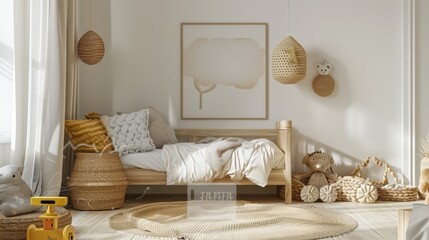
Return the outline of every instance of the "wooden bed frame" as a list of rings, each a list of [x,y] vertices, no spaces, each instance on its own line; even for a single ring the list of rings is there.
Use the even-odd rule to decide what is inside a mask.
[[[250,138],[264,138],[269,139],[276,143],[279,148],[285,153],[284,162],[285,160],[285,169],[278,169],[272,170],[268,180],[268,185],[285,186],[285,203],[292,203],[291,168],[291,140],[292,122],[289,120],[281,120],[276,123],[276,129],[192,129],[176,129],[175,131],[178,139],[185,139],[190,142],[195,142],[204,137],[240,137],[249,139]],[[129,185],[166,185],[166,173],[157,171],[134,168],[125,169],[125,174],[129,182]],[[242,180],[234,183],[238,185],[255,185],[249,180],[245,178]],[[230,183],[233,181],[227,176],[224,178],[215,180],[216,183]]]

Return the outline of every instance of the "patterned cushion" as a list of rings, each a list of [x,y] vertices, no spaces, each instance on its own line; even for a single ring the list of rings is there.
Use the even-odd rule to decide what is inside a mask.
[[[113,151],[112,140],[108,137],[106,129],[99,119],[88,119],[86,120],[65,120],[65,127],[68,133],[72,146],[76,152],[90,152],[92,153],[106,151],[108,152]]]
[[[177,138],[176,137],[174,129],[169,126],[164,120],[160,114],[153,108],[152,107],[148,107],[149,111],[149,125],[148,127],[150,136],[156,148],[160,149],[166,144],[173,144],[178,142]],[[123,114],[127,112],[125,112],[117,112],[117,114]]]
[[[101,119],[104,125],[108,131],[110,137],[111,137],[116,151],[121,154],[150,151],[156,148],[153,142],[149,135],[148,125],[149,121],[149,109],[145,109],[140,111],[126,114],[116,115],[110,117],[106,116],[102,116]]]

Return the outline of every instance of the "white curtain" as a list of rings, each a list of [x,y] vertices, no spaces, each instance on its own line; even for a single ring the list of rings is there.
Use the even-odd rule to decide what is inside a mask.
[[[69,1],[65,0],[14,0],[15,24],[15,65],[14,114],[12,138],[11,164],[24,166],[23,178],[36,195],[58,195],[61,188],[63,155],[64,121],[67,72],[67,51],[68,39],[67,20]],[[70,4],[72,8],[75,4]]]

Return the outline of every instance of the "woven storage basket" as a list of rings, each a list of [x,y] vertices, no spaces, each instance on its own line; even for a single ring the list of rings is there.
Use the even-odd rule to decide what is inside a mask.
[[[382,161],[376,157],[369,157],[364,160],[362,164],[358,165],[352,172],[352,176],[356,176],[361,177],[361,169],[366,168],[371,160],[376,164],[376,166],[384,168],[384,172],[382,180],[374,181],[370,181],[377,187],[378,193],[378,200],[385,201],[398,201],[402,202],[409,201],[414,201],[419,199],[418,192],[418,188],[415,186],[408,186],[398,185],[398,181],[396,175],[393,171],[388,164]],[[389,184],[388,175],[390,175],[394,182],[393,184]]]
[[[415,186],[404,186],[393,184],[389,184],[378,188],[378,190],[379,198],[377,199],[384,201],[398,201],[402,202],[409,201],[414,201],[419,200],[418,192],[418,188]]]
[[[300,193],[302,188],[303,188],[304,184],[300,181],[296,179],[292,178],[292,200],[301,201]],[[284,199],[285,190],[285,186],[281,186],[280,191],[279,189],[279,194],[280,198]]]
[[[125,192],[128,184],[118,153],[106,153],[102,154],[94,153],[77,153],[70,179],[67,183],[70,189],[73,208],[81,210],[104,210],[121,208],[124,202]]]
[[[343,177],[338,177],[337,182],[333,184],[332,185],[336,188],[337,192],[337,201],[345,201],[358,202],[356,197],[356,193],[359,188],[365,183],[365,179],[358,177],[349,176],[345,176]]]
[[[273,78],[281,83],[286,84],[293,84],[305,78],[307,65],[306,64],[306,53],[304,48],[292,37],[288,36],[281,42],[276,47],[273,51],[272,56],[272,72]]]
[[[85,63],[91,65],[98,64],[96,63],[100,62],[104,55],[105,50],[104,43],[102,39],[98,34],[91,30],[89,30],[82,36],[78,43],[78,54],[80,59]]]
[[[360,186],[366,182],[363,178],[348,176],[343,177],[338,177],[338,181],[332,184],[337,190],[337,197],[336,201],[345,201],[358,202],[356,198],[356,191]],[[301,195],[300,197],[301,190],[305,184],[302,182],[292,177],[292,199],[294,200],[301,201]],[[279,194],[282,199],[284,199],[284,185],[280,189]]]
[[[32,213],[10,217],[5,217],[0,214],[0,240],[26,240],[26,233],[27,229],[30,224],[35,224],[37,228],[42,228],[42,222],[38,217],[45,212],[44,208],[39,211]],[[58,222],[58,226],[61,228],[71,224],[72,220],[72,216],[69,211],[61,207],[55,207],[55,210],[59,217]]]

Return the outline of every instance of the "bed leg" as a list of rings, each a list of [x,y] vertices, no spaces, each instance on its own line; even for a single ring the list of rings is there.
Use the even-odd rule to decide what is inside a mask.
[[[283,187],[285,187],[284,196],[283,195],[285,202],[285,204],[289,204],[291,202],[288,202],[287,193],[288,191],[287,184]]]

